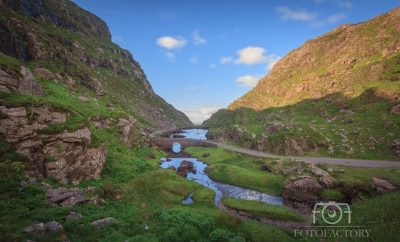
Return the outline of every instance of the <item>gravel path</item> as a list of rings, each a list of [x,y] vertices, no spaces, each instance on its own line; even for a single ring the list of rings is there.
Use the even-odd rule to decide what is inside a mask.
[[[336,158],[322,157],[306,157],[284,156],[280,156],[258,151],[241,148],[236,147],[221,143],[212,141],[204,141],[206,142],[215,144],[219,147],[230,150],[249,155],[254,156],[272,158],[293,158],[304,161],[310,163],[318,163],[336,165],[356,167],[372,168],[383,167],[389,167],[400,166],[400,161],[371,160],[351,159]]]

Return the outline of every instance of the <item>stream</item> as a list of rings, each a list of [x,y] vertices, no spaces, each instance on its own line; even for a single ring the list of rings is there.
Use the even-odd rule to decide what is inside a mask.
[[[239,199],[251,200],[255,200],[270,204],[277,205],[282,205],[284,200],[283,198],[278,196],[274,196],[264,193],[220,182],[215,181],[208,177],[208,176],[205,172],[207,165],[201,161],[196,158],[170,158],[170,161],[166,161],[166,158],[161,158],[162,163],[160,166],[165,169],[169,169],[172,165],[176,169],[180,166],[181,162],[185,160],[193,163],[193,168],[198,172],[192,172],[187,173],[187,179],[193,180],[198,183],[213,190],[216,195],[214,201],[217,207],[219,203],[223,197],[231,197]],[[187,138],[207,140],[205,136],[208,130],[200,129],[185,129],[182,133],[178,133],[179,135],[183,135]],[[190,195],[182,201],[185,204],[189,204],[194,202]]]

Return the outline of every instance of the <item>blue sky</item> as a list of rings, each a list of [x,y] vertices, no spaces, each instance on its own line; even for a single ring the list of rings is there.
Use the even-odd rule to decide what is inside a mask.
[[[388,11],[400,5],[400,1],[322,0],[283,0],[277,1],[261,0],[97,0],[71,0],[76,4],[98,16],[106,22],[112,35],[112,41],[132,53],[135,60],[140,63],[155,92],[176,108],[186,113],[193,122],[201,122],[220,108],[225,108],[232,102],[253,88],[261,77],[265,76],[279,59],[308,40],[323,34],[343,24],[363,22]]]

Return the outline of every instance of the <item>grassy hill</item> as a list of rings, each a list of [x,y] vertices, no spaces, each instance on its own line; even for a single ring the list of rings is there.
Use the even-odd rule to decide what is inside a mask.
[[[396,138],[400,137],[399,122],[400,84],[400,32],[399,25],[400,7],[365,22],[357,24],[343,25],[323,35],[308,41],[282,58],[265,77],[260,80],[256,87],[229,105],[227,109],[220,110],[202,124],[211,127],[210,137],[218,138],[254,149],[271,151],[282,154],[310,154],[314,155],[362,158],[387,159],[399,160],[398,153],[392,144]],[[289,151],[295,146],[300,146],[299,152]]]

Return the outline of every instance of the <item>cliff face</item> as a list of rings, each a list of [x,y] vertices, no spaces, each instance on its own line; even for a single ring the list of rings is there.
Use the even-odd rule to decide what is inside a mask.
[[[104,21],[67,0],[0,0],[0,145],[6,143],[26,158],[25,173],[31,177],[52,177],[63,183],[78,183],[83,180],[98,178],[107,159],[112,162],[121,152],[121,147],[137,150],[144,146],[150,146],[150,134],[156,130],[174,129],[193,125],[187,116],[166,102],[154,92],[138,62],[133,59],[132,54],[111,42],[111,36],[108,28]],[[7,154],[5,147],[0,147],[3,156],[13,162],[19,159]]]
[[[398,88],[392,89],[388,86],[399,86],[400,40],[400,7],[363,23],[343,25],[323,35],[308,41],[298,48],[290,52],[275,65],[268,75],[261,79],[256,87],[229,105],[228,109],[234,109],[245,107],[260,110],[270,107],[282,106],[295,103],[308,98],[319,98],[332,93],[340,92],[349,97],[354,97],[359,95],[368,88],[377,88],[378,92],[384,92],[388,95],[394,97],[400,92]]]
[[[33,72],[43,78],[50,79],[68,86],[73,92],[83,86],[94,92],[98,96],[105,96],[114,105],[131,112],[147,125],[156,129],[166,129],[192,125],[188,118],[181,112],[173,108],[154,92],[138,62],[133,59],[132,54],[111,42],[111,36],[106,23],[96,16],[82,9],[70,1],[64,0],[0,0],[0,52],[29,64]],[[10,71],[4,64],[1,70]]]

